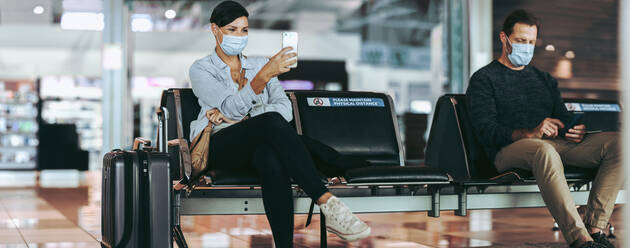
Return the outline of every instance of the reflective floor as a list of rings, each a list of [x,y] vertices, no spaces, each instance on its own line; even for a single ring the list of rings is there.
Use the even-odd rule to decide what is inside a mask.
[[[35,174],[30,172],[0,172],[0,248],[7,247],[100,247],[100,173],[60,172],[43,172],[38,181]],[[431,218],[425,213],[363,214],[359,217],[371,224],[372,232],[370,237],[360,241],[348,243],[329,233],[328,247],[566,247],[560,232],[551,230],[553,220],[545,208],[531,208],[529,209],[489,210],[469,211],[469,216],[465,217],[454,216],[451,212],[442,212],[441,218]],[[183,216],[182,224],[189,247],[272,247],[272,237],[265,215],[253,216]],[[297,247],[319,247],[319,219],[315,217],[312,225],[304,229],[306,215],[297,215],[295,223],[295,233],[294,240]],[[625,227],[621,217],[621,211],[618,207],[611,219],[620,235]],[[619,236],[614,242],[618,244],[624,239]]]

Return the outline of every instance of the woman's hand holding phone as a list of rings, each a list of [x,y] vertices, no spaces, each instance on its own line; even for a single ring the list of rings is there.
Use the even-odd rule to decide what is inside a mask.
[[[290,66],[296,62],[292,59],[298,55],[295,53],[286,53],[292,49],[292,47],[285,47],[272,57],[269,60],[262,68],[258,73],[251,83],[252,88],[256,94],[260,94],[266,85],[272,78],[284,73],[290,71],[289,65]]]
[[[291,47],[285,47],[272,57],[270,59],[267,63],[260,71],[265,71],[269,75],[269,79],[277,76],[286,72],[290,71],[289,65],[290,67],[295,62],[291,59],[297,56],[296,52],[286,53],[294,48]]]

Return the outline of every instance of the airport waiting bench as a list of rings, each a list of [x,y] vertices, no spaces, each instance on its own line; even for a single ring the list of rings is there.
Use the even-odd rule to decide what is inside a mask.
[[[400,138],[396,114],[391,98],[382,93],[358,92],[298,91],[287,93],[293,105],[293,123],[298,134],[307,136],[329,146],[345,156],[369,161],[369,166],[350,169],[336,175],[325,175],[329,178],[344,178],[329,186],[329,191],[342,198],[354,212],[410,211],[429,211],[430,215],[438,217],[440,209],[440,188],[450,185],[451,177],[440,169],[422,166],[405,166],[403,147]],[[210,170],[207,176],[208,180],[198,185],[189,193],[178,192],[173,195],[174,209],[174,238],[180,247],[186,246],[178,221],[181,214],[264,214],[258,178],[254,170],[248,171]],[[200,110],[197,98],[190,89],[169,89],[163,93],[158,113],[160,121],[158,146],[164,151],[168,150],[170,156],[173,179],[187,181],[191,171],[187,162],[188,136],[190,132],[190,122],[196,119]],[[298,187],[294,187],[295,205],[295,213],[317,212],[313,203]],[[326,232],[324,220],[320,218],[322,246],[326,246]],[[187,140],[177,146],[166,147],[168,140]],[[362,210],[358,210],[356,206],[361,206]]]
[[[366,92],[296,91],[287,93],[293,106],[294,117],[292,123],[296,128],[297,133],[319,141],[333,148],[343,155],[370,161],[370,166],[350,169],[339,174],[322,176],[331,192],[341,198],[355,213],[427,211],[429,216],[439,217],[440,211],[454,210],[456,215],[465,216],[468,209],[481,209],[527,207],[540,207],[544,205],[538,191],[529,189],[520,190],[513,185],[530,184],[535,183],[530,172],[517,170],[499,174],[485,156],[471,129],[464,95],[446,95],[440,98],[436,106],[426,153],[426,166],[406,166],[396,115],[391,98],[387,94]],[[264,214],[258,179],[253,171],[214,171],[209,172],[205,181],[198,183],[193,191],[175,190],[171,198],[173,231],[173,236],[179,247],[187,247],[179,223],[180,215],[237,214]],[[200,108],[198,101],[191,89],[170,89],[163,92],[161,106],[158,110],[158,146],[160,150],[169,152],[171,159],[171,174],[174,181],[187,181],[191,171],[187,163],[189,123],[197,118]],[[313,202],[294,184],[294,213],[307,213],[318,212]],[[594,171],[566,169],[567,179],[572,184],[583,185],[592,180]],[[585,204],[589,191],[576,186],[572,192],[577,204]],[[326,235],[325,222],[320,217],[321,245],[326,247]],[[167,147],[168,140],[185,139],[187,144]],[[618,202],[624,202],[623,198],[618,198]]]

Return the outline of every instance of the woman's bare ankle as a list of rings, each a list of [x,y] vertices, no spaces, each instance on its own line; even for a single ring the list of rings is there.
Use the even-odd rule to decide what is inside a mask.
[[[320,197],[317,201],[317,203],[318,205],[325,204],[328,200],[329,199],[333,196],[330,192],[327,192],[325,193],[321,196]]]

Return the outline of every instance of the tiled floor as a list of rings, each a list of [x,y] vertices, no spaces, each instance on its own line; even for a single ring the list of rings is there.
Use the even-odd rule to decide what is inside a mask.
[[[35,176],[27,173],[0,174],[0,248],[9,247],[100,247],[100,173],[80,174],[69,172],[43,175],[40,181],[35,180]],[[348,244],[330,233],[328,247],[565,247],[561,233],[550,231],[553,221],[546,209],[538,208],[530,209],[490,210],[469,211],[469,217],[458,217],[449,212],[443,212],[441,218],[432,218],[423,213],[363,214],[359,216],[372,226],[372,234],[369,238]],[[190,247],[272,247],[272,237],[265,216],[183,216],[182,225]],[[305,215],[297,215],[294,241],[297,247],[319,247],[318,217],[308,229],[303,227],[306,219]],[[612,219],[619,235],[625,227],[621,215],[621,210],[617,210]],[[617,237],[616,243],[621,241],[623,237]],[[15,187],[15,185],[31,185],[23,187]]]

